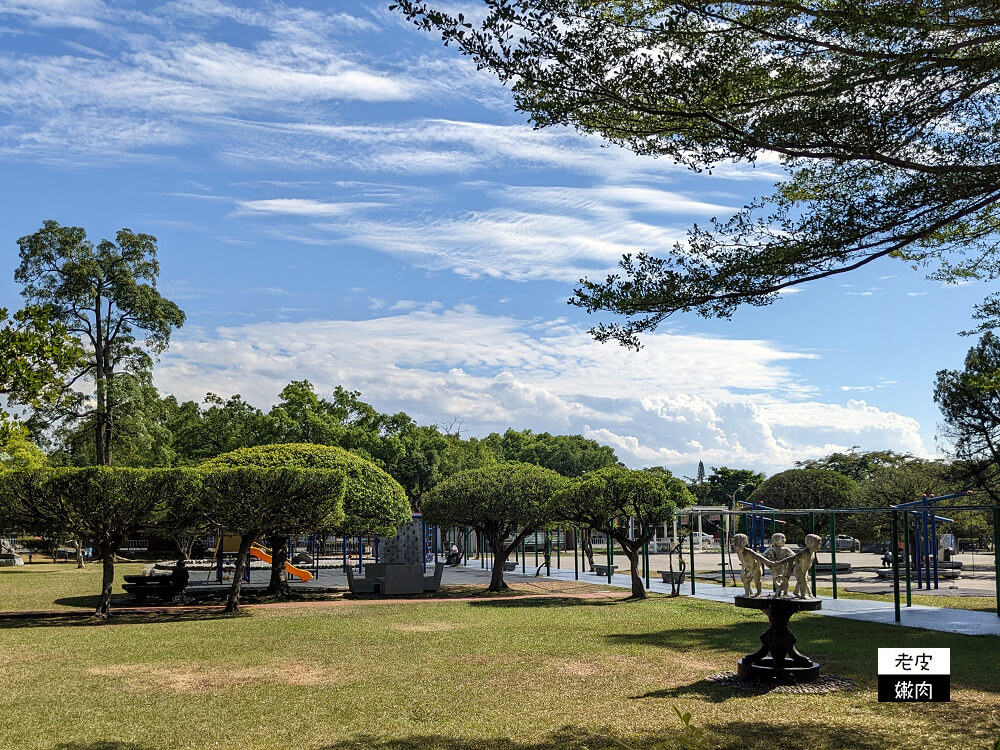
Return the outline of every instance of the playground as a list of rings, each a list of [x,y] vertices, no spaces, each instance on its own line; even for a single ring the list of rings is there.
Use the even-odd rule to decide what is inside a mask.
[[[761,631],[761,617],[723,603],[687,597],[626,601],[627,591],[608,595],[604,586],[569,581],[553,584],[513,577],[511,595],[397,600],[369,599],[248,606],[242,616],[221,616],[218,608],[122,610],[110,624],[95,624],[89,617],[98,568],[38,564],[0,572],[0,602],[26,610],[60,608],[69,615],[0,619],[0,654],[11,689],[0,698],[0,746],[36,750],[174,750],[180,748],[306,748],[310,750],[402,750],[410,748],[517,748],[528,750],[677,747],[686,729],[673,708],[691,713],[690,725],[705,732],[703,748],[764,749],[809,738],[814,748],[866,748],[986,747],[1000,732],[997,713],[1000,672],[983,658],[1000,652],[1000,638],[974,637],[829,617],[804,616],[796,631],[831,673],[855,682],[856,688],[823,695],[739,692],[711,682],[709,676],[729,669]],[[876,703],[875,648],[882,645],[952,648],[952,703],[945,705],[886,705]],[[127,574],[141,571],[140,565],[123,565]]]

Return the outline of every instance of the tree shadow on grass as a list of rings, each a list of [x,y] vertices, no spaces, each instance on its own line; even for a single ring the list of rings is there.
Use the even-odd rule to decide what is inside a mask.
[[[553,596],[540,597],[534,596],[530,598],[495,598],[469,602],[471,607],[526,608],[581,607],[596,607],[613,606],[634,601],[623,598],[588,598]]]
[[[637,645],[662,648],[674,651],[687,651],[704,649],[751,652],[756,651],[760,644],[760,636],[767,628],[767,623],[741,622],[715,628],[682,628],[636,633],[614,634],[604,636],[609,642],[619,645]],[[808,646],[808,637],[800,637],[800,646]],[[798,635],[798,630],[792,629]]]
[[[805,617],[797,621],[793,619],[789,626],[797,638],[796,649],[821,664],[821,674],[835,674],[850,678],[860,685],[871,683],[876,675],[876,647],[951,648],[952,690],[962,687],[1000,694],[1000,682],[995,671],[983,670],[980,662],[985,649],[993,649],[997,639],[991,636],[969,636],[832,617]],[[612,634],[604,636],[610,644],[661,648],[676,652],[709,652],[737,654],[730,669],[735,671],[737,658],[755,651],[760,647],[760,637],[768,628],[767,620],[729,623],[715,627],[690,627],[635,633]]]
[[[213,607],[211,610],[180,610],[120,611],[112,610],[111,617],[106,620],[94,618],[91,612],[82,612],[50,613],[4,618],[0,619],[0,630],[27,628],[52,627],[96,627],[108,625],[143,625],[169,623],[197,622],[209,620],[226,620],[250,615],[246,613],[226,614]]]
[[[615,750],[674,750],[685,745],[679,744],[684,729],[678,719],[675,729],[667,729],[654,732],[638,732],[632,736],[616,735],[615,731],[567,726],[558,729],[535,741],[512,738],[461,738],[435,734],[414,735],[386,740],[367,735],[345,738],[323,746],[319,750]],[[720,750],[771,750],[775,747],[801,747],[805,741],[813,750],[883,750],[898,743],[898,737],[876,726],[860,728],[835,726],[822,721],[752,721],[736,720],[714,725],[704,724],[699,720],[695,708],[691,723],[693,727],[705,730],[705,744],[698,746]],[[664,710],[673,713],[665,705]]]
[[[690,684],[668,689],[653,691],[642,695],[630,696],[630,700],[659,699],[693,699],[715,703],[723,703],[729,700],[761,694],[755,691],[743,690],[737,690],[703,679]]]
[[[550,733],[539,741],[525,741],[512,738],[460,738],[437,734],[414,735],[386,740],[367,735],[360,735],[339,740],[331,744],[322,746],[319,750],[521,750],[621,750],[633,748],[653,748],[651,743],[637,744],[631,742],[624,744],[618,739],[603,733],[576,727],[564,727]],[[664,736],[661,741],[669,738]]]
[[[65,597],[54,600],[53,604],[61,606],[73,607],[94,610],[96,607],[100,598],[100,594]],[[112,605],[117,603],[112,598]]]

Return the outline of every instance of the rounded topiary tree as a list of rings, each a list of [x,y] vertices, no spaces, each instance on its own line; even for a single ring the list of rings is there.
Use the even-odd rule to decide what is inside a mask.
[[[400,526],[409,522],[412,516],[409,502],[401,485],[387,473],[372,462],[338,447],[304,443],[290,443],[247,447],[217,456],[202,464],[203,468],[226,467],[295,468],[332,470],[342,472],[346,478],[343,500],[344,520],[332,530],[345,535],[368,534],[378,536],[393,536]],[[276,528],[267,530],[271,533],[272,559],[272,576],[269,592],[278,595],[288,592],[284,572],[288,534],[318,530]]]
[[[102,588],[94,616],[103,619],[110,617],[115,556],[128,536],[151,526],[157,513],[177,495],[192,495],[201,481],[194,471],[183,469],[146,469],[97,466],[81,468],[50,468],[0,473],[0,513],[28,531],[57,537],[64,534],[92,542],[103,564]]]
[[[501,463],[458,473],[439,484],[423,497],[422,510],[426,521],[443,526],[471,526],[486,538],[494,554],[494,567],[488,591],[498,592],[508,588],[503,579],[503,567],[508,557],[532,531],[547,525],[557,519],[552,498],[554,493],[568,485],[569,480],[555,472],[533,464]],[[514,539],[509,545],[505,543],[508,538]]]
[[[598,530],[617,541],[630,561],[633,598],[646,598],[646,593],[639,572],[639,555],[644,545],[652,539],[658,526],[670,520],[677,508],[691,504],[695,500],[682,481],[674,477],[666,470],[653,471],[633,470],[617,466],[610,466],[586,474],[572,486],[559,492],[555,497],[558,516],[562,519]],[[629,519],[635,520],[630,526]]]
[[[220,526],[240,536],[239,552],[225,612],[237,612],[244,567],[251,547],[265,533],[282,533],[286,535],[304,528],[321,528],[339,523],[343,519],[342,502],[345,485],[343,473],[339,471],[290,467],[258,467],[252,466],[224,467],[215,466],[201,470],[209,518]],[[272,558],[272,578],[274,568],[279,571],[279,578],[284,581],[284,563]]]

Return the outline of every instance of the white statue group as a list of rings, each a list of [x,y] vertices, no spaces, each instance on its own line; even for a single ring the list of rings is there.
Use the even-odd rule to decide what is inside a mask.
[[[785,547],[785,534],[775,533],[771,539],[771,545],[762,556],[749,546],[749,540],[746,534],[739,533],[733,536],[733,544],[742,567],[741,577],[745,590],[745,596],[760,597],[762,592],[761,579],[764,564],[771,569],[775,587],[774,597],[787,597],[789,580],[793,574],[796,580],[793,594],[797,598],[809,598],[808,574],[822,541],[818,535],[810,534],[805,537],[805,547],[795,552]],[[757,592],[751,596],[751,583]]]

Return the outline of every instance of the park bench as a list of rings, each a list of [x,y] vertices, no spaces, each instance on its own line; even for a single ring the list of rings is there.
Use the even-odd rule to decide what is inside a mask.
[[[352,565],[347,565],[346,572],[349,589],[352,594],[361,593],[375,593],[376,577],[356,576]]]
[[[503,565],[503,570],[509,572],[515,571],[517,567],[517,563],[512,561],[506,561]]]
[[[679,584],[684,582],[684,571],[659,570],[656,572],[661,575],[664,583]]]
[[[347,568],[346,572],[351,593],[376,593],[385,595],[404,594],[413,594],[438,591],[445,566],[443,561],[436,561],[433,574],[425,575],[423,565],[405,565],[378,563],[366,564],[364,577],[356,575],[351,567]]]
[[[443,561],[436,561],[435,566],[434,573],[430,575],[423,575],[423,592],[437,592],[440,588],[441,581],[445,564]]]
[[[832,573],[833,570],[832,563],[828,562],[821,563],[816,561],[815,566],[816,574],[825,573]],[[851,563],[847,562],[836,562],[836,573],[850,573],[852,569]]]
[[[127,575],[123,577],[125,582],[121,587],[138,601],[145,601],[148,595],[155,595],[162,601],[170,601],[181,591],[176,589],[170,575],[151,576],[137,575]]]
[[[609,566],[612,574],[614,574],[618,567],[619,566],[615,565],[597,564],[593,566],[593,571],[596,575],[607,577]]]
[[[952,579],[961,577],[961,570],[952,568],[941,569],[939,566],[938,578],[943,579]],[[880,578],[892,578],[893,570],[890,568],[876,570],[876,575]],[[911,568],[911,575],[914,579],[918,577],[917,571]],[[901,579],[905,579],[905,572],[901,567],[900,572]],[[926,572],[921,571],[922,576],[926,576]]]

